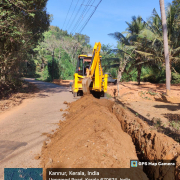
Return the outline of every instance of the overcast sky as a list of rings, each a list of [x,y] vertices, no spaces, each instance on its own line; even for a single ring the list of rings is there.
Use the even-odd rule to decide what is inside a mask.
[[[81,33],[90,36],[90,43],[93,47],[95,42],[101,42],[101,44],[110,44],[116,46],[116,41],[111,37],[107,35],[110,33],[119,32],[123,32],[127,27],[126,21],[131,23],[132,16],[137,16],[139,15],[146,21],[151,15],[154,7],[160,16],[160,11],[159,0],[102,0],[98,7],[97,6],[100,0],[49,0],[47,4],[47,12],[53,15],[54,20],[50,24],[54,26],[58,26],[60,29],[67,30],[69,34],[70,32],[74,34],[79,33],[86,23],[96,6],[97,8],[89,21]],[[166,6],[173,1],[170,0],[164,0]]]

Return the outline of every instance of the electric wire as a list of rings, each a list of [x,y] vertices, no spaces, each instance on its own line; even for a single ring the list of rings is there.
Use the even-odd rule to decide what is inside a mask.
[[[74,27],[74,28],[72,33],[75,32],[78,27],[85,18],[86,13],[89,11],[89,4],[90,4],[92,0],[88,0],[88,1],[85,7],[78,20],[75,26]]]
[[[79,1],[80,0],[78,0],[72,13],[69,21],[68,22],[66,26],[66,30],[68,26],[71,21],[71,19],[74,13],[76,8]]]
[[[83,15],[85,12],[87,8],[87,6],[85,6],[85,7],[78,19],[75,24],[74,27],[71,32],[73,33],[76,29],[81,19],[82,16],[83,18]],[[88,0],[87,5],[89,5],[90,4],[92,0]]]
[[[102,1],[103,0],[100,0],[96,7],[95,8],[93,12],[89,17],[89,18],[83,27],[80,31],[79,33],[81,33],[91,18],[99,5]]]
[[[84,14],[84,20],[89,11],[90,10],[95,0],[93,2],[91,5],[89,5],[89,9],[86,11],[86,13]],[[83,25],[79,29],[81,29],[83,27]],[[89,18],[86,19],[85,22],[86,22],[86,20]],[[82,23],[83,24],[83,23]],[[76,29],[77,29],[77,28]],[[78,31],[77,31],[78,32]]]
[[[63,25],[62,28],[63,29],[65,23],[68,15],[73,2],[73,0],[72,1],[70,7],[67,14]]]
[[[82,6],[82,3],[78,10],[75,16],[74,17],[73,21],[71,22],[74,22],[75,19],[80,11],[80,10]],[[71,24],[70,23],[69,29],[70,29],[73,23]],[[81,2],[83,3],[84,1],[84,0]]]

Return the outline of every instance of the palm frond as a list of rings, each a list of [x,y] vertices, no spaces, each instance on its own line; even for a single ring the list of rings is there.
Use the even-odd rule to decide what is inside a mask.
[[[107,35],[111,36],[112,36],[112,37],[126,45],[129,45],[130,44],[128,40],[123,34],[119,32],[114,32],[116,33],[111,33]]]
[[[172,49],[172,56],[178,56],[180,53],[180,47],[179,47],[175,49]]]
[[[153,54],[141,51],[139,51],[135,50],[135,52],[139,53],[141,55],[146,57],[151,56],[153,56]]]

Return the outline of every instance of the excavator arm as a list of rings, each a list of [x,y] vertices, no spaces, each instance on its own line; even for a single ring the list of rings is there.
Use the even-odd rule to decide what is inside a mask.
[[[96,42],[92,53],[93,55],[91,61],[91,63],[89,69],[87,71],[87,75],[82,81],[83,94],[84,93],[89,93],[89,87],[91,83],[92,81],[93,83],[93,90],[101,92],[102,90],[102,85],[105,81],[105,85],[107,86],[107,75],[103,76],[103,72],[102,70],[100,56],[101,44],[99,41],[97,44]],[[106,79],[106,81],[103,80]]]

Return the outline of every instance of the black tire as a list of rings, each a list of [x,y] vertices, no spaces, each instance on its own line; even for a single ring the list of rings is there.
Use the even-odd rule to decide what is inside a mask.
[[[117,84],[117,80],[115,80],[114,83],[115,86]]]

